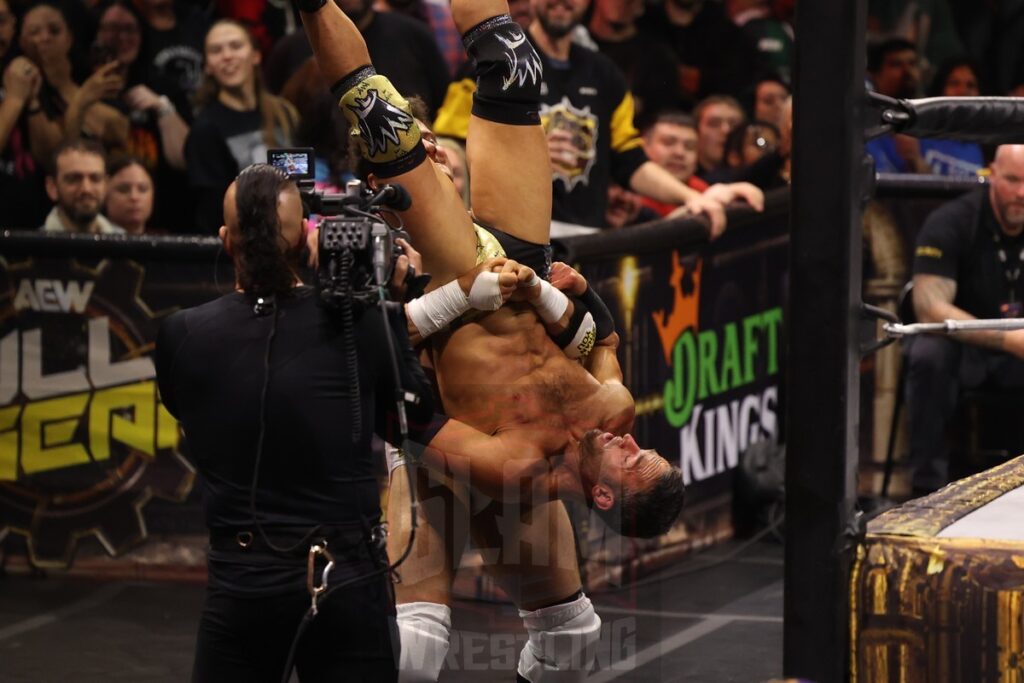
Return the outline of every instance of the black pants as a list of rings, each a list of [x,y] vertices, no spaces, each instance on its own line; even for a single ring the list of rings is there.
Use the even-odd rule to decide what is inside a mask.
[[[310,605],[310,595],[301,589],[282,595],[256,597],[242,596],[211,585],[207,590],[205,603],[199,626],[192,681],[196,683],[218,683],[234,681],[277,683],[281,682],[288,653],[301,621]],[[296,672],[302,682],[388,683],[397,681],[397,658],[399,645],[393,597],[390,590],[390,578],[385,575],[334,591],[321,606],[318,614],[306,628],[297,647],[295,658]]]
[[[946,424],[955,411],[960,390],[986,387],[1000,389],[1020,389],[1024,398],[1024,362],[1012,355],[957,341],[946,337],[923,335],[911,340],[908,351],[907,400],[910,433],[910,456],[914,471],[912,484],[915,492],[922,493],[937,489],[949,482],[949,454],[945,439]]]

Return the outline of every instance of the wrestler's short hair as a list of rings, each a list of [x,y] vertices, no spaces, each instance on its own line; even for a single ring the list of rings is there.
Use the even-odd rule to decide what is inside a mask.
[[[651,538],[661,535],[669,530],[681,512],[684,501],[684,490],[682,473],[679,468],[673,466],[661,475],[646,491],[633,491],[623,490],[609,509],[605,510],[593,507],[604,523],[620,534],[628,537]]]

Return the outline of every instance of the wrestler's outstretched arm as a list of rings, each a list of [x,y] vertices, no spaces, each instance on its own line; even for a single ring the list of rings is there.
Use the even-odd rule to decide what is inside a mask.
[[[398,182],[411,194],[412,206],[401,214],[406,228],[423,254],[426,270],[434,275],[431,288],[445,284],[474,266],[476,261],[476,240],[471,221],[453,184],[444,173],[428,160],[421,139],[421,134],[408,103],[384,76],[375,73],[364,41],[357,28],[333,1],[297,0],[301,18],[322,74],[339,102],[339,107],[358,136],[362,155],[373,173],[384,182]]]

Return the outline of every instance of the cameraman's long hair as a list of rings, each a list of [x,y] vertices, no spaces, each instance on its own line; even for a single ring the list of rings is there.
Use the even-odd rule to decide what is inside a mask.
[[[299,117],[296,109],[290,102],[269,92],[263,82],[261,68],[254,66],[255,94],[261,121],[261,132],[264,143],[269,147],[286,147],[291,145]],[[195,94],[195,104],[198,111],[218,99],[220,86],[212,76],[205,74],[202,81]],[[213,23],[207,31],[207,35],[217,26],[225,24],[237,27],[246,35],[254,50],[259,51],[259,44],[248,27],[236,20],[228,18],[222,18]],[[204,63],[206,58],[204,38]]]
[[[251,298],[270,296],[287,296],[292,292],[297,276],[289,257],[294,250],[284,243],[278,211],[278,198],[280,193],[293,183],[284,172],[267,164],[255,164],[243,170],[238,176],[236,182],[236,201],[238,220],[237,264],[239,285]]]

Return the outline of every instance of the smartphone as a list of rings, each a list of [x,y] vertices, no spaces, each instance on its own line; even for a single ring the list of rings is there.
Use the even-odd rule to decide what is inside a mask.
[[[117,55],[117,51],[115,47],[106,43],[94,42],[90,49],[89,58],[90,70],[93,71],[104,65],[116,60]]]

